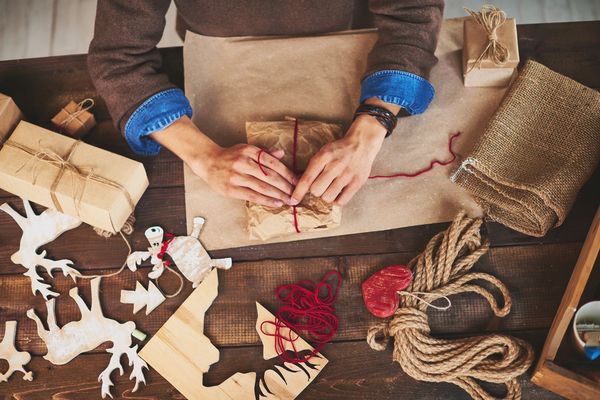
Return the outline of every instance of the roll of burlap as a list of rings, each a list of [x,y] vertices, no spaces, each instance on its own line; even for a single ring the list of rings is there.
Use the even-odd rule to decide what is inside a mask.
[[[491,218],[517,231],[534,236],[544,236],[550,228],[561,225],[570,210],[578,192],[594,171],[600,159],[600,93],[553,71],[536,62],[528,61],[490,121],[477,144],[452,177],[453,181],[473,194]]]
[[[394,339],[393,358],[409,376],[422,381],[452,383],[462,388],[474,399],[483,400],[495,398],[481,387],[477,381],[484,381],[507,385],[506,399],[521,399],[521,389],[517,378],[528,370],[535,356],[530,345],[520,339],[497,334],[453,340],[437,339],[430,336],[430,329],[426,312],[430,304],[439,298],[467,292],[474,292],[484,297],[489,303],[495,315],[502,317],[510,313],[511,299],[507,289],[501,281],[486,273],[468,272],[489,247],[489,241],[481,237],[480,228],[483,220],[469,218],[461,212],[447,230],[438,234],[431,239],[424,252],[408,263],[413,272],[413,280],[407,292],[401,292],[400,306],[391,319],[369,329],[367,341],[374,350],[384,350],[390,336]],[[503,300],[503,307],[499,305],[492,293],[473,281],[486,281],[499,290]]]

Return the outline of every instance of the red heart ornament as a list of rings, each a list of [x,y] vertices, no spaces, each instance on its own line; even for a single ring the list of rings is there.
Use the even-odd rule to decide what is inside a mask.
[[[407,288],[410,284],[412,280],[412,273],[410,269],[403,265],[394,265],[382,269],[370,276],[367,280],[362,283],[362,289],[363,299],[368,310],[377,317],[386,318],[394,314],[399,306],[399,297],[397,293]]]

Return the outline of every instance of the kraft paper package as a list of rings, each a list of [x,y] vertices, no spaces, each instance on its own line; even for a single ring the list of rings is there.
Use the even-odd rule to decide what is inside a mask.
[[[148,181],[145,170],[142,164],[124,157],[56,133],[26,122],[22,120],[0,150],[0,188],[14,194],[42,205],[79,218],[92,226],[114,233],[119,232],[148,186]]]
[[[228,146],[246,141],[245,122],[280,121],[289,115],[302,120],[340,122],[344,130],[348,128],[359,99],[361,78],[366,68],[367,55],[377,39],[376,30],[360,30],[305,37],[252,37],[230,38],[208,37],[187,32],[184,51],[185,90],[194,110],[194,123],[220,145]],[[187,223],[190,230],[193,217],[200,214],[206,218],[204,246],[211,250],[385,230],[417,225],[450,221],[460,209],[466,209],[473,215],[480,215],[481,209],[470,195],[448,180],[454,166],[438,167],[428,173],[413,179],[370,180],[343,209],[343,218],[340,225],[330,229],[297,233],[264,240],[250,238],[246,229],[248,218],[245,202],[224,197],[216,193],[188,168],[184,167]],[[506,88],[469,88],[463,86],[462,63],[463,19],[444,21],[436,52],[439,61],[429,77],[437,93],[425,114],[401,119],[393,134],[385,140],[372,169],[371,174],[391,174],[397,172],[411,172],[424,168],[434,159],[448,160],[448,139],[458,131],[462,133],[453,146],[459,157],[469,152],[504,95]]]
[[[317,121],[305,121],[291,118],[286,121],[246,122],[246,133],[248,143],[270,151],[283,150],[285,154],[281,160],[289,169],[299,173],[305,170],[311,157],[318,152],[322,146],[342,136],[341,126],[337,124],[330,124]],[[329,204],[318,197],[308,194],[297,207],[285,206],[278,208],[267,207],[253,203],[247,202],[248,224],[247,228],[251,239],[264,240],[280,236],[294,235],[300,232],[307,232],[330,229],[340,225],[342,213],[340,207]],[[293,154],[294,143],[294,136],[297,124],[297,135],[296,154]]]
[[[0,92],[0,149],[3,143],[9,136],[22,118],[22,114],[20,110],[11,97],[5,95]]]

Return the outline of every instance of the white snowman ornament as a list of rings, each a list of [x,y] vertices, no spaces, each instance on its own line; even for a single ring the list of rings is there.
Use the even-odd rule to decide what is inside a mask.
[[[138,265],[149,258],[153,266],[152,271],[147,275],[151,279],[157,279],[163,274],[165,267],[169,265],[163,260],[164,254],[168,254],[184,277],[192,283],[194,288],[198,286],[213,268],[228,269],[232,266],[232,258],[212,259],[199,240],[200,231],[206,220],[201,217],[194,217],[193,222],[193,229],[190,236],[177,236],[165,242],[164,237],[164,230],[158,226],[150,227],[145,231],[145,235],[151,245],[147,251],[135,251],[127,259],[127,264],[130,270],[136,271]]]

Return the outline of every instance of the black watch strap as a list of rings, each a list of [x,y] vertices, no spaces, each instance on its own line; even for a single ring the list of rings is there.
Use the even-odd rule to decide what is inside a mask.
[[[387,131],[386,136],[387,138],[391,134],[396,126],[398,117],[395,114],[383,107],[367,104],[363,103],[356,109],[353,120],[360,115],[369,115],[375,118]],[[399,114],[402,114],[403,109],[401,109]]]

